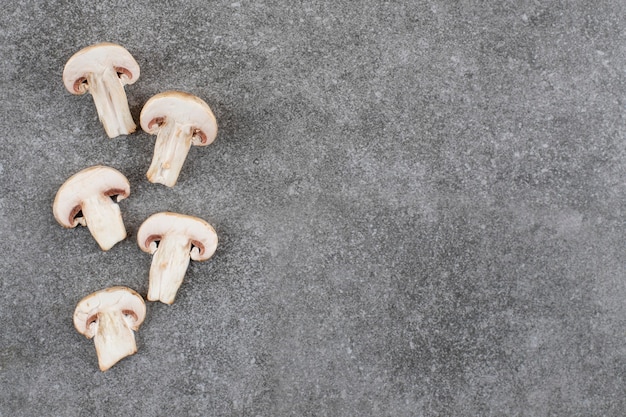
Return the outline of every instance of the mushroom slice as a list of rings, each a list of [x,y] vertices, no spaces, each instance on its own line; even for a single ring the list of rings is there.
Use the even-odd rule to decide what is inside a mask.
[[[168,91],[154,96],[147,101],[140,114],[140,121],[142,129],[148,133],[157,135],[152,162],[147,173],[148,180],[153,183],[159,183],[171,187],[175,185],[180,172],[191,146],[207,146],[215,140],[217,133],[217,124],[214,116],[209,106],[201,99],[188,93],[177,91]]]
[[[100,119],[108,136],[112,138],[121,135],[126,135],[135,131],[136,127],[131,115],[124,88],[125,84],[133,84],[140,76],[140,67],[130,53],[122,46],[111,43],[99,43],[85,48],[79,51],[68,60],[63,71],[63,79],[65,87],[70,93],[80,95],[88,91],[91,93]]]
[[[142,224],[137,233],[138,246],[145,252],[150,252],[153,256],[149,278],[149,286],[147,299],[151,301],[160,301],[167,304],[173,304],[177,292],[184,278],[190,259],[197,261],[203,261],[211,258],[217,247],[218,239],[215,231],[212,226],[203,220],[195,217],[169,212],[161,212],[151,216]]]
[[[144,320],[146,315],[146,306],[141,296],[133,290],[122,286],[117,286],[95,292],[85,297],[78,303],[73,316],[74,325],[78,332],[90,339],[94,339],[100,370],[105,371],[125,357],[136,353],[137,349],[133,330],[137,330]]]
[[[57,193],[53,205],[53,213],[56,220],[63,226],[67,228],[74,228],[79,224],[88,228],[102,250],[107,251],[117,243],[126,238],[126,232],[119,207],[113,198],[118,202],[130,195],[130,185],[126,177],[118,171],[112,168],[104,166],[95,166],[83,170],[70,177],[60,188]]]

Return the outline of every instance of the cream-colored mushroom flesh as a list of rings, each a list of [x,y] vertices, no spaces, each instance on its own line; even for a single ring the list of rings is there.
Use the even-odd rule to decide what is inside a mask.
[[[80,301],[75,310],[73,319],[75,328],[89,339],[93,338],[97,354],[100,370],[105,371],[125,357],[134,354],[137,350],[134,333],[142,323],[146,314],[146,307],[142,297],[133,290],[125,287],[111,287],[91,294]]]
[[[201,99],[190,94],[178,91],[168,91],[154,96],[148,100],[144,106],[140,115],[141,128],[148,133],[157,135],[152,162],[147,173],[147,177],[150,182],[162,184],[171,187],[175,185],[187,155],[191,146],[206,146],[215,140],[217,133],[217,124],[214,116],[209,106]]]
[[[53,213],[56,220],[63,226],[67,228],[72,228],[78,225],[87,226],[92,235],[103,251],[108,250],[120,241],[126,238],[126,232],[118,202],[130,195],[130,185],[126,177],[118,171],[112,168],[104,166],[95,166],[83,170],[70,177],[60,188],[57,193],[53,205]]]
[[[127,84],[132,84],[139,78],[140,72],[139,66],[133,57],[126,49],[119,45],[111,43],[100,43],[85,48],[79,51],[68,60],[63,71],[63,79],[66,89],[73,94],[82,94],[89,91],[93,98],[98,114],[107,134],[111,138],[121,135],[126,135],[136,131],[136,126],[131,115],[124,87]]]
[[[177,292],[183,281],[190,259],[197,261],[203,261],[209,259],[214,253],[217,247],[218,240],[217,235],[212,226],[203,220],[196,217],[167,212],[151,215],[140,227],[137,234],[138,245],[144,251],[153,255],[149,278],[149,286],[147,299],[151,301],[160,301],[167,304],[173,304]]]

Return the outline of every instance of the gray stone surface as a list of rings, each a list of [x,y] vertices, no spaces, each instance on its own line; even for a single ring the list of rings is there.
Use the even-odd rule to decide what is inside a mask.
[[[148,1],[5,1],[0,14],[0,251],[3,270],[0,292],[0,416],[168,415],[207,416],[622,416],[626,407],[626,151],[626,2],[618,0],[580,1],[299,1],[173,1],[156,3]],[[90,97],[74,97],[64,90],[60,74],[67,59],[80,48],[102,40],[123,44],[135,57],[143,70],[139,81],[126,89],[135,120],[148,97],[175,88],[203,97],[214,110],[221,130],[213,146],[192,149],[175,189],[146,182],[155,137],[142,132],[107,140]],[[136,230],[148,215],[165,209],[203,217],[216,227],[221,242],[213,260],[191,264],[175,304],[148,303],[148,319],[137,333],[139,352],[103,373],[98,370],[93,343],[74,331],[71,318],[76,303],[86,294],[111,285],[127,285],[145,295],[150,258],[135,243]],[[107,252],[101,252],[85,228],[65,230],[52,218],[51,203],[58,188],[72,173],[95,164],[111,165],[129,176],[133,194],[120,204],[130,237]]]

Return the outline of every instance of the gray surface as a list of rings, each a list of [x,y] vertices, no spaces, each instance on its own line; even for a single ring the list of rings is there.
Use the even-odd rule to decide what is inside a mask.
[[[151,2],[4,2],[0,16],[1,143],[0,247],[3,271],[0,293],[0,416],[83,415],[330,416],[623,415],[626,404],[626,125],[624,119],[626,84],[626,3],[620,0],[591,2],[431,1],[294,2],[292,8],[275,1],[170,1],[160,6]],[[135,120],[148,97],[167,89],[180,89],[200,96],[212,106],[221,127],[217,141],[207,148],[192,148],[175,189],[145,181],[155,138],[144,133],[107,140],[89,96],[75,97],[65,91],[60,77],[66,60],[78,49],[101,40],[121,43],[135,56],[143,71],[138,83],[126,89]],[[221,242],[212,261],[192,263],[174,305],[148,303],[148,319],[137,333],[139,352],[104,373],[98,371],[93,343],[75,332],[71,320],[75,304],[88,293],[112,285],[126,285],[146,294],[150,257],[139,250],[134,240],[139,226],[148,215],[165,209],[200,216],[215,226]],[[120,204],[130,237],[107,253],[101,252],[85,228],[66,231],[55,222],[50,207],[57,189],[72,173],[97,163],[119,168],[131,180],[132,195]]]

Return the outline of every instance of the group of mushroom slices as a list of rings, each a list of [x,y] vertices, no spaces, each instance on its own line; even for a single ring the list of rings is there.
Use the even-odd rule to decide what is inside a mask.
[[[168,91],[154,96],[147,101],[140,114],[140,123],[143,130],[157,136],[152,162],[147,173],[148,181],[171,187],[175,185],[191,145],[204,146],[213,142],[217,134],[217,123],[209,106],[198,97],[181,91]],[[152,254],[147,300],[172,304],[183,280],[190,260],[203,261],[211,258],[217,248],[218,238],[212,226],[201,218],[170,212],[155,213],[144,221],[137,233],[137,242],[142,251]],[[135,82],[140,75],[139,66],[130,53],[122,46],[110,43],[100,43],[82,49],[69,59],[63,71],[63,80],[66,87],[73,94],[91,93],[101,122],[110,138],[135,132],[136,126],[130,112],[124,86]],[[53,205],[54,218],[64,227],[73,228],[80,224],[87,227],[102,250],[107,251],[127,236],[118,202],[130,196],[130,185],[128,179],[116,169],[105,166],[93,166],[74,174],[58,190]],[[94,339],[100,370],[105,371],[125,357],[137,351],[134,334],[145,318],[146,308],[143,298],[135,291],[127,287],[117,286],[98,291],[87,296],[78,303],[74,315],[74,326],[81,334]]]

